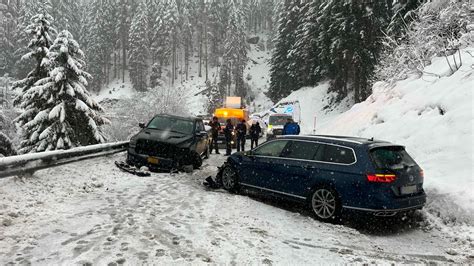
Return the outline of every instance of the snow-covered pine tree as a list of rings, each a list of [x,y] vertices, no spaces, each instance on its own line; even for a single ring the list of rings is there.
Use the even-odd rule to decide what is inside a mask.
[[[210,60],[209,62],[211,66],[215,66],[219,64],[219,58],[222,57],[224,50],[222,46],[222,41],[225,37],[228,16],[228,8],[223,1],[211,1],[209,5],[208,14],[209,17],[208,22],[209,49],[210,53]]]
[[[294,87],[296,83],[295,79],[288,74],[288,67],[291,63],[288,59],[288,50],[289,52],[296,41],[296,32],[298,25],[299,8],[300,0],[285,0],[285,3],[281,7],[278,24],[278,31],[275,42],[275,46],[270,63],[271,67],[270,72],[270,87],[268,93],[270,99],[275,102],[290,94],[292,90],[297,89],[297,87]]]
[[[122,78],[122,82],[125,82],[125,71],[127,67],[127,53],[129,45],[129,33],[131,22],[131,6],[128,0],[118,0],[118,10],[116,27],[115,31],[117,32],[119,37],[118,42],[118,46],[121,50],[121,55],[122,63],[121,61]]]
[[[100,22],[97,14],[99,7],[98,3],[96,1],[92,1],[92,2],[85,6],[85,15],[82,20],[82,26],[80,32],[79,40],[84,50],[86,57],[85,59],[87,63],[87,71],[94,77],[89,83],[89,91],[99,91],[103,83],[103,79],[104,75],[101,65],[100,48],[100,37],[98,25]]]
[[[17,21],[19,5],[7,2],[6,5],[0,3],[0,76],[2,76],[6,73],[11,73],[14,67],[15,59],[14,55],[15,47],[15,40],[18,36],[17,35]]]
[[[171,85],[174,85],[175,79],[177,79],[178,67],[178,52],[180,47],[181,41],[180,20],[180,16],[178,8],[178,4],[176,0],[170,0],[164,13],[164,22],[168,25],[165,27],[168,31],[167,34],[169,38],[170,42],[171,50],[170,58],[171,66]]]
[[[287,57],[289,62],[292,62],[287,66],[288,70],[288,73],[296,83],[293,85],[293,89],[297,89],[306,85],[310,83],[309,79],[310,75],[309,74],[311,67],[311,65],[308,61],[312,59],[310,53],[313,51],[310,47],[311,42],[307,42],[306,38],[308,34],[313,34],[308,32],[312,23],[308,15],[310,8],[317,4],[318,0],[306,3],[302,2],[298,10],[297,23],[295,42],[292,46],[291,50],[288,51]]]
[[[31,70],[25,78],[14,83],[12,88],[21,90],[21,94],[14,99],[13,104],[25,110],[20,116],[15,119],[15,122],[18,122],[21,127],[33,120],[38,114],[40,110],[38,107],[46,103],[48,99],[36,96],[31,100],[32,92],[32,88],[36,82],[48,76],[49,67],[44,63],[52,43],[52,35],[56,33],[55,29],[51,27],[50,22],[53,18],[43,10],[43,13],[35,15],[31,19],[31,24],[27,26],[26,31],[31,37],[28,47],[29,51],[22,58],[23,60],[27,60],[31,59],[35,61],[35,66],[33,70]],[[34,137],[36,136],[32,136],[33,131],[23,131],[22,133],[20,145],[20,152],[30,152]]]
[[[215,109],[222,105],[222,101],[223,97],[217,85],[212,83],[209,80],[206,82],[208,101],[207,109],[208,113],[213,113]]]
[[[91,77],[84,69],[83,53],[71,34],[67,31],[62,31],[51,46],[47,58],[43,61],[43,65],[48,66],[50,70],[47,77],[40,80],[22,96],[22,102],[20,106],[26,111],[17,119],[29,138],[22,142],[21,153],[36,152],[61,149],[68,149],[73,147],[100,143],[105,142],[105,137],[100,127],[109,121],[101,116],[102,109],[92,98],[86,88],[87,82]],[[32,120],[29,114],[32,112],[37,113]]]
[[[26,31],[31,22],[31,18],[36,14],[41,13],[41,7],[37,1],[28,0],[23,2],[19,11],[17,30],[17,32],[14,55],[16,61],[15,62],[14,76],[18,79],[21,79],[28,75],[32,68],[32,65],[34,65],[34,58],[26,59],[21,57],[29,51],[28,45],[31,38],[30,34]]]
[[[11,123],[4,114],[2,110],[0,110],[0,157],[7,156],[15,155],[17,153],[16,152],[12,143],[11,139],[7,136],[6,132],[7,132],[9,125],[7,124]]]
[[[224,56],[224,60],[229,63],[233,75],[235,86],[235,95],[244,98],[247,94],[246,88],[243,81],[243,70],[247,62],[247,52],[249,48],[246,39],[245,29],[246,21],[241,9],[243,7],[234,0],[231,0],[229,8],[229,18],[226,33],[226,38],[224,42],[225,51]]]
[[[80,29],[80,12],[79,12],[81,1],[73,0],[48,0],[49,4],[49,14],[55,19],[52,23],[55,28],[60,28],[60,26],[62,30],[67,30],[74,36],[78,36]]]
[[[150,82],[149,84],[150,88],[155,89],[163,85],[163,81],[161,79],[161,68],[158,63],[154,63],[152,66],[152,67],[150,75]]]
[[[163,68],[169,63],[169,59],[171,52],[169,31],[168,29],[169,25],[165,19],[165,14],[168,7],[168,2],[160,2],[159,8],[157,8],[156,17],[151,30],[156,37],[152,47],[151,47],[150,51],[153,55],[151,56],[158,61],[160,69],[159,73],[164,73]]]
[[[130,48],[129,55],[129,62],[130,78],[133,86],[135,90],[140,91],[145,91],[147,88],[147,76],[149,52],[149,48],[147,45],[148,30],[147,27],[148,23],[147,21],[146,4],[141,3],[136,12],[133,18],[130,31],[129,38],[129,44]]]

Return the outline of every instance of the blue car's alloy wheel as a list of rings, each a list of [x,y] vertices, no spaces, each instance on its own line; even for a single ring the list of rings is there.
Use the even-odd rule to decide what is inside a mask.
[[[311,206],[313,211],[318,218],[325,221],[329,220],[333,220],[337,215],[339,211],[338,206],[338,201],[337,197],[335,193],[332,189],[324,188],[325,187],[316,189],[311,199]]]
[[[222,176],[222,182],[223,188],[229,191],[234,191],[237,185],[237,174],[233,168],[229,166],[227,166],[223,169]]]

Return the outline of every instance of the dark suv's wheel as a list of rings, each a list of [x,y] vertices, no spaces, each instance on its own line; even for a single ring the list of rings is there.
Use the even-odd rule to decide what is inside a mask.
[[[192,156],[192,164],[195,170],[196,169],[197,169],[202,166],[203,162],[202,158],[198,153],[194,153]]]
[[[333,189],[329,187],[324,186],[320,186],[315,189],[309,201],[310,207],[317,219],[326,222],[334,222],[339,220],[342,208],[337,192]]]
[[[237,191],[238,185],[238,175],[234,168],[229,165],[226,165],[222,171],[221,178],[222,185],[224,189],[228,190],[229,192],[233,192]]]

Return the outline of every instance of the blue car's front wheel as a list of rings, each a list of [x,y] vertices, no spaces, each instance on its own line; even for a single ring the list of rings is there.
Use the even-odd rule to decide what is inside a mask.
[[[238,175],[234,168],[229,165],[226,165],[222,171],[221,179],[223,188],[231,192],[233,192],[237,190],[238,186]]]
[[[311,197],[310,202],[311,208],[313,212],[316,216],[316,218],[322,221],[329,222],[336,221],[337,218],[339,218],[341,211],[341,205],[337,193],[334,189],[327,187],[322,186],[315,189]]]

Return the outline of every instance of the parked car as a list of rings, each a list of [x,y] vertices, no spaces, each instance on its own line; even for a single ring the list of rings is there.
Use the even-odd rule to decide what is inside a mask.
[[[260,146],[248,152],[232,154],[220,169],[217,179],[227,191],[236,191],[240,188],[252,189],[265,194],[269,193],[276,196],[307,203],[318,219],[325,221],[332,221],[339,219],[343,210],[363,211],[378,216],[392,216],[396,214],[422,208],[427,200],[423,187],[423,171],[405,150],[404,146],[376,140],[351,137],[317,135],[319,136],[283,136],[264,143]]]
[[[273,139],[277,136],[279,136],[283,134],[283,130],[284,126],[288,121],[288,119],[292,119],[292,116],[288,114],[283,114],[278,113],[274,114],[269,115],[267,131],[267,140],[269,140]]]
[[[141,131],[130,139],[127,157],[127,163],[132,165],[141,166],[147,166],[151,169],[182,169],[186,170],[199,168],[202,164],[204,158],[208,158],[209,152],[209,134],[201,118],[185,117],[170,115],[156,115],[147,125],[140,123]]]

